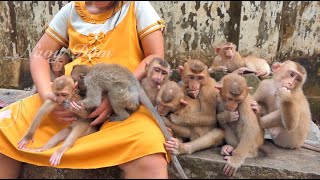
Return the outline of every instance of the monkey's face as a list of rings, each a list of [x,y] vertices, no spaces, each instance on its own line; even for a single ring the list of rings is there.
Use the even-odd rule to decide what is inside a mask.
[[[196,98],[199,94],[200,89],[205,78],[204,77],[202,74],[197,75],[193,74],[189,74],[188,76],[187,74],[187,80],[185,85],[187,92],[188,95],[193,98]]]
[[[63,102],[68,101],[71,96],[73,89],[74,88],[70,88],[68,85],[67,87],[65,87],[61,90],[54,90],[54,93],[57,99],[57,101],[59,104],[63,104]]]
[[[306,75],[299,71],[296,64],[292,62],[293,63],[288,62],[290,63],[278,63],[274,65],[273,64],[274,78],[274,82],[276,83],[277,89],[284,87],[288,89],[289,90],[294,90],[299,87],[301,87],[304,81]]]
[[[235,55],[235,49],[234,47],[230,45],[231,46],[224,46],[222,50],[222,52],[223,56],[227,59],[233,59],[233,58]]]
[[[235,111],[237,110],[239,105],[243,100],[241,97],[237,97],[228,95],[225,97],[222,96],[223,102],[224,100],[225,109],[229,110],[230,111]]]
[[[159,66],[154,66],[151,72],[151,75],[149,72],[149,77],[151,78],[152,84],[153,82],[155,86],[163,84],[164,81],[168,79],[169,73],[169,69],[166,69]]]

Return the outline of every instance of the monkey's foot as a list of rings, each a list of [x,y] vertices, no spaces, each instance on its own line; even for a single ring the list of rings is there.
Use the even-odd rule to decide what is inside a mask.
[[[234,176],[237,170],[241,165],[241,162],[237,161],[237,158],[234,158],[234,156],[225,156],[224,159],[228,161],[227,162],[223,169],[223,173],[227,176]]]
[[[180,144],[179,140],[173,137],[171,137],[171,139],[165,142],[165,149],[172,154],[177,155],[179,155],[180,154],[179,149]]]
[[[234,151],[234,148],[232,146],[228,145],[223,145],[225,146],[222,146],[220,153],[221,155],[226,156],[231,156],[233,151]]]
[[[51,156],[50,160],[49,160],[52,166],[56,166],[61,163],[60,162],[60,161],[62,157],[63,153],[64,152],[62,152],[58,150],[59,151],[53,152],[55,153]]]

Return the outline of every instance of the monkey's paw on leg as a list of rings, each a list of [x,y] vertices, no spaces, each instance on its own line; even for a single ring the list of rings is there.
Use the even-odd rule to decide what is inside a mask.
[[[234,148],[232,146],[228,145],[223,145],[225,146],[222,146],[220,153],[222,155],[227,156],[231,156],[233,151],[234,151]]]

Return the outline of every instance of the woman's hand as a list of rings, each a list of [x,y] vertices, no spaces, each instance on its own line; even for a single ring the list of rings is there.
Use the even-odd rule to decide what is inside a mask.
[[[107,98],[105,97],[103,97],[103,98],[100,105],[87,117],[90,118],[97,118],[89,124],[92,126],[94,126],[101,123],[105,122],[109,116],[112,112],[112,109],[110,104]]]

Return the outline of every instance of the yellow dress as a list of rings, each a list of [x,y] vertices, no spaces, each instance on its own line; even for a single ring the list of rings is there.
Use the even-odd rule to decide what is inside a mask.
[[[122,6],[118,6],[113,17],[109,18],[112,12],[94,15],[86,11],[84,2],[71,2],[61,9],[64,11],[57,15],[60,19],[55,18],[45,32],[62,45],[70,48],[73,55],[76,55],[76,59],[65,66],[66,70],[66,74],[69,74],[73,66],[77,64],[86,64],[91,65],[100,62],[116,63],[127,67],[132,71],[135,69],[144,56],[139,43],[139,39],[151,32],[164,27],[163,20],[156,19],[155,23],[142,24],[146,22],[138,19],[146,15],[142,10],[151,6],[145,2],[135,2],[125,2]],[[108,122],[103,124],[100,131],[78,139],[75,143],[63,156],[60,163],[57,167],[64,168],[86,169],[112,166],[124,163],[150,154],[159,153],[166,153],[163,145],[165,140],[158,126],[152,117],[151,113],[141,105],[137,112],[133,113],[128,119],[120,122]],[[17,145],[31,123],[34,116],[42,102],[38,94],[20,100],[0,110],[0,152],[10,157],[19,161],[42,166],[50,166],[49,158],[53,153],[61,144],[51,149],[41,152],[31,152],[17,149]],[[35,148],[43,146],[52,136],[66,126],[57,122],[52,116],[46,115],[35,133],[33,143],[28,144],[27,148]],[[96,27],[97,31],[93,33],[84,32],[83,27],[89,23]],[[66,23],[68,28],[63,33],[61,29],[55,29],[55,22]],[[82,24],[77,23],[81,18]],[[114,25],[110,29],[109,25]],[[152,9],[151,13],[156,12]],[[168,154],[166,156],[168,160]]]

